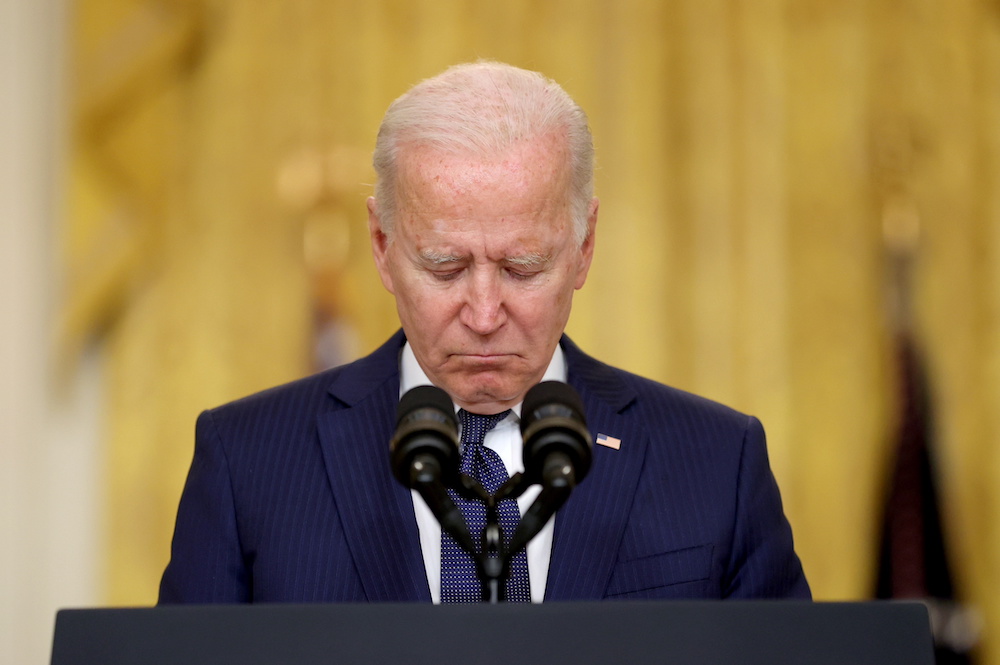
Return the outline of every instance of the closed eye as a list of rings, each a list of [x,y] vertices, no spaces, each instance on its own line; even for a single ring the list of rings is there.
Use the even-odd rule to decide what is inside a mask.
[[[443,270],[431,270],[430,272],[434,279],[438,281],[445,282],[453,281],[462,273],[463,269],[458,267],[457,269]]]
[[[513,279],[517,281],[528,281],[538,276],[539,271],[527,271],[522,269],[512,268],[506,268],[506,273]]]
[[[452,281],[458,277],[464,269],[464,264],[459,257],[451,254],[446,254],[431,250],[420,251],[419,260],[425,270],[428,271],[435,281],[446,282]]]

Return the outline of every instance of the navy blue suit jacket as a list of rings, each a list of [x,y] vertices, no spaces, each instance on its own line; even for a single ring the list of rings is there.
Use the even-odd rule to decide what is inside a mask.
[[[194,458],[180,503],[170,559],[160,585],[160,602],[315,602],[430,601],[411,496],[392,476],[387,455],[399,392],[399,355],[405,337],[400,332],[365,359],[204,412],[199,418]],[[545,600],[588,600],[614,598],[809,598],[809,589],[793,547],[792,536],[768,462],[763,429],[757,420],[715,403],[607,366],[586,355],[564,336],[569,382],[581,394],[590,431],[621,439],[620,450],[595,445],[592,469],[557,515]]]

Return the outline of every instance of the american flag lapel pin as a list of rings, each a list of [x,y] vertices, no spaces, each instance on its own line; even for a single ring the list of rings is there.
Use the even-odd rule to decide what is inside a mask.
[[[611,448],[615,450],[619,450],[621,445],[621,440],[602,433],[599,433],[596,439],[596,444]]]

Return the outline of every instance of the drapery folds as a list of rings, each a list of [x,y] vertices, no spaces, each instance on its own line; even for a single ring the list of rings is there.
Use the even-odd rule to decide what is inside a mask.
[[[602,201],[594,268],[576,303],[568,332],[586,349],[613,363],[760,415],[767,427],[772,458],[807,574],[819,599],[859,598],[871,588],[886,466],[894,424],[891,326],[887,318],[885,227],[915,233],[913,311],[936,396],[938,468],[958,591],[979,610],[987,628],[983,662],[1000,664],[1000,524],[1000,451],[1000,168],[1000,4],[983,0],[616,0],[366,0],[80,0],[76,1],[72,171],[63,241],[68,272],[61,350],[66,368],[84,345],[98,344],[107,370],[109,602],[151,602],[163,564],[198,410],[373,348],[396,326],[394,308],[372,269],[363,206],[373,178],[367,159],[383,109],[410,84],[458,61],[487,57],[542,71],[561,82],[589,113],[598,152],[597,190]]]

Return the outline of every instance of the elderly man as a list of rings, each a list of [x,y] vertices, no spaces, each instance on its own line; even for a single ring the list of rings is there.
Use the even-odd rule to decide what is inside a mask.
[[[520,469],[519,409],[527,391],[542,380],[568,381],[581,396],[595,446],[592,469],[561,510],[512,562],[508,598],[527,601],[620,598],[809,598],[809,592],[768,463],[762,427],[757,420],[717,404],[610,367],[587,356],[563,335],[575,290],[584,286],[593,254],[599,202],[593,196],[593,149],[585,114],[557,84],[535,73],[493,62],[457,66],[414,87],[390,105],[373,155],[379,182],[368,206],[372,251],[384,286],[395,296],[402,330],[371,355],[351,364],[208,411],[199,418],[195,456],[180,504],[171,558],[160,587],[160,602],[475,601],[464,583],[471,559],[440,528],[421,498],[394,481],[387,456],[397,401],[411,387],[429,383],[447,391],[462,421],[463,456],[475,455],[497,482]],[[521,497],[521,512],[533,496]]]

